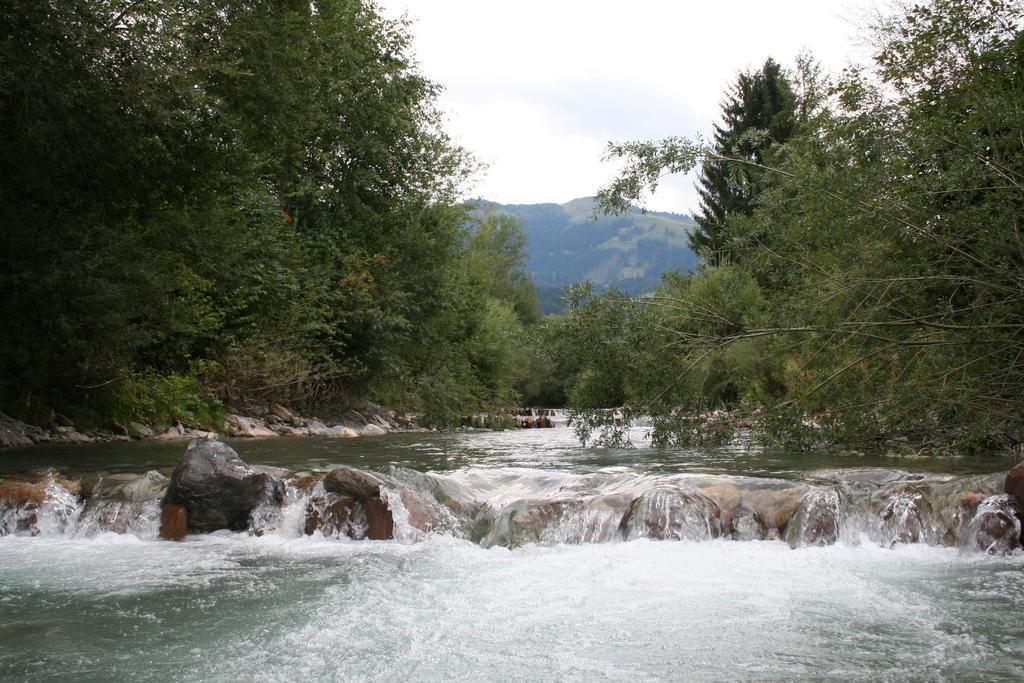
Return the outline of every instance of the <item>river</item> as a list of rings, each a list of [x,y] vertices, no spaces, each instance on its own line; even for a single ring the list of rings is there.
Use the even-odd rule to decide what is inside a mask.
[[[4,680],[610,680],[633,679],[716,680],[987,680],[1024,678],[1024,553],[988,555],[950,540],[951,503],[967,491],[990,495],[1014,460],[995,458],[897,458],[831,453],[768,453],[740,446],[713,450],[597,449],[579,447],[568,428],[515,431],[394,435],[346,440],[286,439],[230,442],[244,460],[319,473],[341,464],[376,473],[395,486],[433,492],[459,511],[431,534],[396,528],[396,541],[359,541],[302,534],[302,509],[309,502],[294,491],[264,535],[221,531],[176,543],[156,540],[158,501],[135,502],[127,534],[104,531],[82,503],[68,502],[63,517],[34,531],[0,536],[0,677]],[[41,447],[0,452],[0,475],[36,475],[46,470],[70,479],[100,473],[111,482],[133,481],[131,475],[174,467],[186,448],[181,442]],[[698,514],[733,497],[757,518],[762,538],[781,497],[814,493],[827,492],[838,508],[834,543],[819,544],[786,529],[779,540],[727,541],[722,521]],[[633,519],[622,523],[621,499]]]

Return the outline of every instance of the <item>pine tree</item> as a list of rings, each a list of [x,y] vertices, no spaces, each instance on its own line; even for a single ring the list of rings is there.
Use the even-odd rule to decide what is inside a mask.
[[[740,73],[722,103],[722,124],[714,127],[714,149],[719,156],[762,163],[764,151],[773,144],[785,142],[791,135],[795,125],[796,98],[788,80],[778,63],[769,58],[759,71]],[[700,197],[700,211],[695,217],[697,226],[690,237],[690,246],[714,266],[726,260],[735,260],[736,255],[724,252],[723,232],[730,215],[751,213],[759,189],[760,173],[750,165],[718,159],[709,159],[703,163],[697,189]],[[751,131],[762,131],[764,135],[751,135]]]

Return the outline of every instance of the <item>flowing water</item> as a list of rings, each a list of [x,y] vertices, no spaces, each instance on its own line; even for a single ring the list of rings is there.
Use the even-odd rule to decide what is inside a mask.
[[[771,454],[737,446],[709,451],[581,449],[567,428],[454,434],[414,434],[347,440],[286,439],[231,442],[245,461],[291,469],[285,504],[254,510],[249,533],[221,531],[175,543],[156,540],[161,490],[186,445],[143,443],[0,451],[0,476],[38,481],[46,496],[27,507],[0,507],[0,587],[0,680],[590,680],[627,679],[726,680],[992,680],[1024,677],[1024,553],[987,554],[991,519],[1016,521],[1000,512],[1002,474],[1016,462],[999,458],[905,459],[833,453]],[[385,482],[381,493],[395,517],[394,541],[350,540],[353,531],[304,533],[308,510],[324,492],[320,483],[305,491],[291,484],[304,472],[324,472],[342,464],[374,472]],[[92,481],[92,496],[78,496],[69,480]]]

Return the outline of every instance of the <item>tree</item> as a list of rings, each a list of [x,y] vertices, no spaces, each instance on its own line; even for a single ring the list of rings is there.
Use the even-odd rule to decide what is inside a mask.
[[[652,304],[674,313],[667,321],[673,367],[726,358],[726,354],[760,339],[770,342],[753,353],[778,367],[751,404],[769,408],[763,429],[792,443],[836,442],[876,446],[897,435],[923,445],[977,449],[1013,447],[1024,439],[1024,363],[1021,268],[1024,263],[1024,153],[1020,144],[1024,9],[1017,3],[936,0],[909,8],[880,24],[875,69],[851,68],[836,85],[830,107],[814,110],[788,143],[773,148],[767,161],[740,160],[771,175],[750,214],[728,220],[727,236],[757,235],[737,266],[760,288],[760,302],[744,317],[694,290],[665,291]],[[626,159],[625,172],[601,192],[604,205],[613,210],[633,202],[664,173],[686,171],[701,162],[725,157],[718,149],[679,137],[661,142],[616,144],[609,151]],[[664,412],[649,391],[645,403]]]
[[[722,103],[722,124],[714,125],[714,143],[715,157],[706,159],[702,164],[698,187],[700,210],[694,215],[697,225],[690,237],[690,246],[704,257],[708,263],[715,265],[740,257],[727,252],[723,234],[728,219],[734,215],[747,215],[752,211],[764,174],[754,165],[737,163],[736,159],[761,165],[768,146],[787,142],[795,127],[796,99],[787,77],[778,63],[769,58],[758,72],[741,72]]]
[[[30,417],[74,408],[124,416],[143,404],[147,387],[214,388],[222,398],[322,402],[373,391],[416,358],[409,350],[421,327],[442,307],[451,265],[462,258],[462,212],[455,206],[459,184],[473,168],[467,154],[444,135],[434,101],[440,88],[420,74],[411,58],[407,23],[384,19],[364,0],[269,1],[259,0],[78,0],[48,3],[14,1],[0,8],[0,23],[8,28],[0,45],[0,216],[0,320],[0,404]]]

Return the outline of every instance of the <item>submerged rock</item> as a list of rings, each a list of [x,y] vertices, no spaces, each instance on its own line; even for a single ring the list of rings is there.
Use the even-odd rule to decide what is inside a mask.
[[[968,526],[968,547],[983,551],[989,554],[1006,554],[1020,546],[1023,513],[1015,498],[1007,493],[1002,495],[989,497],[979,504],[975,515]]]
[[[407,522],[413,528],[424,533],[443,527],[442,515],[438,505],[433,499],[429,499],[418,492],[410,489],[402,488],[399,492],[400,499],[407,513]]]
[[[173,472],[164,503],[180,505],[187,509],[189,530],[202,533],[223,529],[240,531],[246,529],[251,511],[267,499],[279,503],[283,496],[283,484],[268,474],[244,462],[233,449],[221,442],[205,440],[194,440],[190,444],[182,461]]]
[[[767,537],[768,530],[760,514],[744,505],[734,510],[723,512],[722,523],[724,534],[734,540],[740,541],[763,540]]]
[[[927,531],[924,519],[928,517],[928,503],[922,491],[912,487],[905,486],[889,492],[884,500],[879,516],[879,541],[884,546],[892,546],[898,543],[916,543],[926,540]]]
[[[832,545],[838,539],[840,520],[840,500],[837,492],[832,489],[816,489],[807,494],[786,527],[786,540],[791,547]]]
[[[304,533],[311,536],[318,531],[328,538],[339,538],[343,536],[355,537],[356,532],[351,522],[352,515],[356,501],[351,497],[328,493],[324,495],[312,497],[307,503],[304,527]]]
[[[527,544],[540,542],[546,529],[555,524],[567,514],[581,507],[582,501],[575,499],[527,499],[516,501],[504,507],[494,520],[482,520],[493,524],[480,542],[485,547],[501,546],[513,548]]]
[[[391,510],[381,497],[381,486],[385,483],[374,475],[348,467],[338,467],[326,474],[321,483],[326,492],[352,497],[357,501],[365,517],[365,537],[372,540],[384,540],[393,538],[394,530],[394,520]]]
[[[291,485],[300,491],[306,492],[311,490],[322,480],[322,476],[314,475],[304,475],[299,477],[291,482]]]
[[[169,479],[158,471],[152,470],[140,476],[131,475],[127,476],[120,475],[100,477],[96,483],[91,483],[88,497],[121,502],[140,502],[150,500],[159,499],[165,496],[169,483]]]
[[[647,538],[662,540],[705,540],[722,536],[721,510],[717,503],[700,493],[688,493],[669,488],[655,488],[644,493],[634,500],[620,522],[620,531],[626,539]]]
[[[0,503],[23,506],[30,504],[37,504],[42,502],[45,496],[45,492],[41,485],[20,481],[0,482]]]

